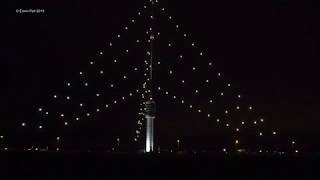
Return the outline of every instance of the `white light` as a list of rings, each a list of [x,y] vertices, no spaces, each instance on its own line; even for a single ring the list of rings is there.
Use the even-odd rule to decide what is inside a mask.
[[[236,128],[236,131],[239,132],[240,131],[239,128]]]
[[[227,122],[226,126],[229,127],[229,124]]]
[[[132,96],[134,94],[130,93],[129,92],[129,96]]]
[[[209,100],[209,103],[213,103],[213,100]]]
[[[193,67],[192,70],[195,71],[196,69],[197,68]]]
[[[172,74],[172,70],[171,71],[170,69],[169,74]]]
[[[123,95],[122,100],[125,100],[125,97]]]
[[[114,86],[114,84],[110,84],[110,87],[113,88]]]
[[[216,119],[217,122],[220,122],[220,119]]]
[[[137,43],[141,42],[139,41],[141,40],[136,40]]]
[[[200,91],[196,90],[195,89],[195,93],[198,93]]]
[[[172,18],[170,15],[169,17],[170,21]]]
[[[101,50],[100,55],[103,55],[103,52]]]
[[[225,93],[221,92],[220,95],[223,96],[224,94]]]
[[[221,73],[218,73],[218,76],[221,76]]]
[[[145,9],[148,7],[144,6],[144,10]]]
[[[262,150],[259,150],[259,153],[262,153]]]
[[[193,43],[190,45],[195,46],[195,43]]]
[[[167,90],[165,93],[167,96],[169,94]]]
[[[100,112],[100,109],[96,109],[97,112]]]
[[[70,97],[68,96],[65,98],[68,100],[70,100]]]
[[[77,121],[80,119],[77,117],[76,120]]]
[[[183,80],[180,82],[185,83],[185,81]]]
[[[80,72],[78,73],[81,75],[84,73]]]
[[[159,66],[161,64],[159,60],[158,63]]]
[[[71,86],[71,84],[69,83],[67,83],[67,86]]]
[[[264,122],[264,119],[262,118],[259,120],[262,122]]]
[[[176,28],[179,28],[179,25],[176,25]]]
[[[176,99],[176,96],[173,96],[173,99]]]
[[[295,149],[295,153],[298,153],[300,151],[296,150]]]
[[[222,151],[225,152],[226,152],[226,148],[223,148]]]
[[[169,43],[168,42],[168,46],[171,47],[171,44]]]
[[[165,11],[165,9],[163,8],[160,10]]]
[[[210,63],[207,65],[212,66],[212,62],[208,62]]]
[[[68,122],[64,122],[64,125],[67,126],[68,124]]]
[[[45,114],[48,115],[50,113],[46,112]]]
[[[228,114],[228,112],[229,111],[225,110],[225,114]]]
[[[228,87],[232,86],[230,85],[232,84],[227,84]]]
[[[55,95],[52,97],[57,98],[57,95]]]
[[[276,135],[276,133],[277,132],[273,131],[273,135]]]
[[[121,37],[119,33],[117,36],[119,39]]]
[[[295,144],[295,141],[292,141],[292,144]]]
[[[60,139],[60,137],[55,138],[59,141]]]
[[[78,104],[81,106],[79,107],[83,107],[83,104],[82,103]]]
[[[238,95],[238,98],[241,98],[241,95]]]
[[[184,34],[184,38],[185,37],[188,35]]]
[[[42,108],[39,108],[38,111],[41,112],[42,110]]]
[[[135,21],[136,20],[132,19],[131,22],[134,23]]]
[[[90,64],[93,65],[95,63],[92,61],[90,61]]]
[[[37,127],[40,129],[44,128],[40,125],[40,126]]]
[[[90,113],[86,113],[86,116],[89,117],[90,115]]]
[[[183,55],[178,56],[180,57],[181,60],[183,57]]]
[[[99,97],[100,95],[101,94],[97,93],[96,96]]]
[[[235,144],[238,144],[240,142],[237,140],[235,140]]]
[[[127,79],[127,76],[123,76],[123,79]]]
[[[1,139],[3,139],[5,137],[1,135],[0,138]]]
[[[262,136],[264,134],[261,132],[260,131],[259,136]]]
[[[105,72],[102,70],[100,70],[100,74],[103,74]]]
[[[211,117],[211,115],[209,114],[207,114],[207,117]]]
[[[117,60],[114,60],[114,63],[117,63]]]
[[[127,49],[126,52],[127,53],[130,51]]]
[[[193,106],[191,105],[189,105],[190,110]]]
[[[125,30],[128,30],[128,27],[125,27]]]
[[[200,56],[204,55],[202,54],[204,53],[200,52]]]
[[[254,124],[257,124],[256,120],[255,122],[254,120]]]
[[[114,100],[114,104],[117,104],[117,102],[118,101]]]
[[[206,83],[209,83],[209,80],[206,80]]]
[[[110,41],[109,46],[112,46],[112,43]]]
[[[64,117],[64,114],[62,114],[59,116]]]
[[[158,90],[161,90],[161,87],[158,87]]]
[[[157,34],[159,37],[160,33],[160,32],[158,32]]]
[[[85,86],[88,86],[88,83],[85,83]]]
[[[249,110],[252,110],[252,106],[249,106]]]
[[[198,111],[200,114],[202,112],[200,108]]]
[[[26,123],[24,122],[20,125],[24,127],[25,125],[26,127]]]
[[[246,122],[242,121],[241,124],[244,125],[245,123]]]
[[[240,108],[241,107],[237,106],[236,109],[239,110]]]
[[[109,106],[110,105],[106,104],[105,107],[108,108]]]
[[[184,100],[181,100],[181,103],[184,104]]]
[[[138,15],[141,15],[140,11],[139,13],[138,11]]]

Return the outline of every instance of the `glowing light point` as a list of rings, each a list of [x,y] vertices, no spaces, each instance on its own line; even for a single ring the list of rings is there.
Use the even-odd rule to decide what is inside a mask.
[[[103,74],[105,72],[102,70],[100,70],[100,74]]]
[[[264,119],[262,118],[261,117],[260,122],[264,122]]]
[[[202,112],[200,108],[198,111],[200,114]]]
[[[26,123],[24,121],[21,125],[21,126],[25,127],[26,125]]]
[[[213,100],[209,100],[209,103],[213,103]]]
[[[207,117],[211,117],[211,115],[209,114],[207,114]]]
[[[244,125],[245,123],[246,122],[242,121],[241,124]]]
[[[78,104],[81,106],[79,107],[83,107],[83,104],[82,103]]]
[[[98,54],[103,55],[103,52],[102,51]]]
[[[271,133],[274,135],[278,134],[274,131]]]
[[[177,30],[179,27],[179,25],[176,25]]]
[[[66,99],[69,100],[70,100],[70,96],[67,96]]]
[[[77,116],[76,121],[79,121],[79,118]]]
[[[57,98],[57,95],[55,95],[52,97]]]
[[[169,17],[170,21],[172,18],[170,15]]]
[[[222,151],[225,152],[226,152],[226,148],[223,148]]]
[[[236,97],[241,98],[241,95],[240,94]]]
[[[134,94],[130,93],[129,92],[129,96],[132,96]]]
[[[128,27],[125,27],[125,30],[128,30]]]
[[[216,119],[217,122],[220,122],[220,119]]]
[[[117,104],[117,102],[118,101],[114,100],[114,104]]]
[[[221,75],[221,73],[218,73],[219,78]]]
[[[184,104],[184,100],[181,100],[181,103]]]
[[[105,107],[108,108],[109,106],[110,105],[106,104]]]
[[[236,128],[236,131],[239,132],[241,130],[238,128]]]
[[[89,117],[90,115],[90,113],[86,113],[86,116]]]
[[[100,112],[100,109],[96,109],[96,112]]]
[[[190,110],[193,106],[191,105],[189,105]]]
[[[193,43],[190,45],[195,46],[195,43]]]
[[[40,125],[37,127],[40,129],[44,128]]]
[[[188,35],[184,34],[184,38],[185,37]]]
[[[71,83],[67,83],[67,86],[70,87],[71,85]]]
[[[204,53],[200,52],[200,56],[204,55],[202,54]]]
[[[226,126],[229,127],[230,126],[227,122]]]
[[[59,116],[64,117],[64,114],[62,114]]]
[[[237,140],[235,140],[235,144],[238,144],[240,142]]]
[[[261,132],[260,131],[259,136],[262,136],[264,134]]]
[[[112,43],[109,43],[109,46],[112,46]]]
[[[99,97],[100,95],[101,94],[97,93],[96,96]]]
[[[83,85],[88,86],[88,83],[86,83]]]
[[[222,96],[224,96],[224,93],[222,92],[219,94]]]
[[[42,110],[42,108],[39,108],[38,111],[41,112]]]
[[[241,107],[237,106],[236,109],[239,110],[240,108]]]
[[[249,110],[252,110],[252,106],[249,106]]]
[[[208,62],[210,63],[207,65],[212,66],[212,62]]]
[[[185,81],[183,80],[180,82],[185,83]]]
[[[67,126],[68,124],[68,122],[64,122],[64,125]]]
[[[114,84],[110,84],[110,87],[113,88],[114,86]]]
[[[121,37],[118,33],[117,37],[120,38]]]
[[[81,75],[84,73],[80,72],[78,73]]]

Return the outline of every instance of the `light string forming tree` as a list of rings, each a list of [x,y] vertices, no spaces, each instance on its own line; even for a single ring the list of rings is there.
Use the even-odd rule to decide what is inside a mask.
[[[113,105],[117,105],[121,102],[125,102],[128,98],[140,93],[139,89],[135,89],[130,91],[126,96],[120,94],[118,98],[113,98],[110,102],[101,106],[90,110],[92,111],[87,110],[82,117],[73,115],[73,117],[67,117],[67,114],[63,112],[57,113],[53,113],[48,111],[45,107],[41,106],[38,109],[38,113],[44,117],[51,115],[57,116],[56,119],[63,119],[63,126],[69,126],[71,121],[78,121],[81,119],[90,118],[88,117],[94,118],[95,114],[97,114],[105,110],[110,109]],[[107,49],[104,51],[98,51],[97,55],[102,57],[106,54],[105,51],[109,53],[117,48],[114,48],[116,43],[114,43],[122,37],[121,33],[116,35],[115,40],[107,43]],[[95,66],[96,70],[96,74],[100,76],[104,76],[108,72],[100,67],[99,66],[99,60],[90,59],[88,63],[89,66]],[[52,94],[54,101],[60,100],[65,101],[70,104],[75,98],[70,95],[65,95],[57,93]],[[86,88],[90,87],[88,80],[84,80],[89,77],[86,77],[89,73],[82,71],[80,71],[78,75],[80,76],[80,83],[82,88]],[[129,21],[130,25],[124,26],[123,29],[124,33],[128,32],[131,27],[137,23],[137,19],[133,18]],[[56,139],[56,149],[57,151],[61,149],[60,146],[62,138],[61,136],[57,136]],[[78,107],[83,110],[87,107],[86,103],[80,101],[73,104],[78,104]],[[41,121],[37,126],[37,128],[42,130],[46,128],[46,122]],[[120,79],[121,81],[125,81],[129,79],[128,73],[123,73]],[[131,73],[139,73],[140,68],[139,66],[135,66],[131,69]],[[65,84],[66,88],[72,88],[74,85],[74,83],[68,80]],[[104,94],[100,91],[96,91],[95,96],[98,98],[103,98]],[[111,89],[115,88],[117,86],[114,82],[110,82],[106,85]],[[146,9],[146,6],[144,6],[143,10],[138,12],[137,14],[141,20],[143,13]],[[112,58],[113,64],[117,65],[120,61],[121,63],[120,58]],[[143,40],[138,39],[133,42],[139,45],[140,43],[143,48]],[[127,54],[132,51],[128,48],[122,50],[124,54]],[[21,122],[21,127],[26,127],[28,124],[25,122]],[[117,144],[115,146],[119,145],[120,137],[116,138]],[[141,121],[137,123],[141,126]],[[111,148],[115,150],[115,147]],[[98,59],[98,57],[95,58]]]
[[[261,130],[265,127],[258,127],[264,125],[265,119],[259,116],[250,120],[242,120],[235,125],[233,121],[229,121],[221,122],[228,117],[215,117],[217,123],[224,123],[226,127],[234,129],[235,136],[234,143],[236,147],[240,144],[239,137],[239,132],[247,126],[253,124],[258,130],[256,136],[260,137],[264,136],[268,134],[276,137],[279,133],[275,130],[271,130],[269,133],[265,130]],[[159,7],[160,14],[164,15],[169,22],[174,26],[177,32],[183,34],[182,36],[189,45],[198,52],[198,56],[202,58],[207,58],[205,52],[197,49],[198,48],[197,44],[189,39],[190,34],[182,32],[181,25],[175,23],[173,17],[166,14],[166,9]],[[243,107],[239,106],[240,102],[235,105],[230,106],[223,111],[225,116],[229,116],[233,113],[241,110]],[[216,96],[221,97],[225,97],[232,84],[223,82],[224,86],[223,85],[224,89],[220,89]],[[188,108],[196,112],[201,113],[205,112],[201,107],[190,104],[189,103]],[[203,68],[199,66],[194,66],[189,69],[193,74],[196,72],[203,71]],[[212,80],[208,78],[203,80],[204,89],[211,85]],[[194,96],[199,96],[200,92],[200,87],[196,87],[198,88],[193,88],[192,92],[194,93]],[[187,84],[185,79],[177,80],[176,78],[176,85],[180,84],[185,87],[187,87],[183,85]],[[167,72],[172,79],[175,74],[175,70],[168,68],[166,74]],[[185,56],[181,53],[176,57],[176,61],[183,61]],[[243,95],[239,94],[235,94],[233,98],[239,101],[243,99]],[[208,58],[207,64],[207,68],[213,69],[213,62]],[[213,119],[216,113],[206,112],[207,117]],[[168,91],[165,91],[165,95],[166,95],[176,101],[177,97],[176,95],[170,96]],[[253,106],[250,105],[244,108],[250,112],[253,112],[254,110]],[[173,48],[175,45],[171,40],[167,44],[167,48]],[[217,72],[215,77],[219,78],[218,80],[222,81],[222,73]],[[208,98],[207,106],[214,103],[215,99]],[[185,98],[181,98],[181,104],[185,104]],[[156,63],[160,66],[163,64],[161,60]],[[296,143],[294,140],[290,142],[294,144]],[[159,85],[158,89],[160,92],[161,88]],[[260,148],[258,152],[263,152]],[[160,35],[160,31],[156,34]],[[223,151],[227,151],[225,147]],[[297,148],[294,152],[298,152]]]

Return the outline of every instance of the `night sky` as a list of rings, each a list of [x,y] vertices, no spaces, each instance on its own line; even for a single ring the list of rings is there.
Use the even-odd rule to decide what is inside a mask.
[[[244,94],[247,102],[253,105],[262,114],[266,116],[272,127],[278,127],[280,132],[301,142],[307,149],[320,147],[317,141],[319,135],[319,78],[320,74],[318,69],[320,28],[319,19],[319,8],[312,1],[225,1],[221,2],[205,1],[176,1],[160,0],[162,4],[186,31],[191,33],[192,37],[209,56],[215,59],[215,64],[229,82],[233,84],[234,88]],[[132,18],[136,15],[137,10],[142,8],[144,1],[85,1],[55,1],[51,2],[35,1],[21,2],[11,1],[7,3],[6,12],[7,17],[2,26],[1,66],[2,90],[0,104],[1,114],[0,123],[2,132],[13,135],[22,131],[19,126],[21,122],[37,122],[35,112],[40,104],[46,104],[54,91],[62,91],[66,77],[72,77],[80,68],[85,68],[89,58],[94,58],[110,39],[115,37],[121,28]],[[101,121],[91,128],[86,121],[68,133],[79,133],[83,130],[88,131],[84,136],[88,136],[99,126],[110,130],[109,139],[119,136],[128,137],[133,133],[135,120],[130,113],[137,110],[129,108],[134,102],[116,112],[127,112],[128,117],[124,114],[122,120],[114,112],[113,117],[109,124]],[[15,9],[45,9],[45,14],[16,14]],[[129,124],[118,133],[112,130],[111,126],[118,128],[124,123]],[[186,130],[191,127],[189,123],[179,123],[182,129]],[[172,125],[166,119],[163,126],[177,128],[177,124]],[[143,64],[143,58],[135,59],[130,62]],[[58,126],[54,130],[54,135],[61,133]],[[167,25],[159,26],[159,30],[166,29]],[[188,118],[184,114],[182,119]],[[161,134],[167,134],[162,130]],[[158,54],[163,50],[159,49]]]

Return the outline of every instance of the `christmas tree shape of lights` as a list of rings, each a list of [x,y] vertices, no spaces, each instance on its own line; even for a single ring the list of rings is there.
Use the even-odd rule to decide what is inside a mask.
[[[191,40],[191,35],[183,30],[182,25],[178,24],[174,18],[168,14],[167,10],[163,8],[158,0],[149,0],[137,14],[147,31],[139,31],[144,38],[131,40],[135,47],[124,47],[124,43],[116,43],[124,37],[121,33],[117,34],[114,41],[107,42],[106,47],[98,51],[95,58],[90,58],[88,63],[89,71],[79,71],[74,81],[68,80],[64,83],[66,90],[56,93],[52,93],[51,101],[60,101],[50,108],[41,106],[37,110],[41,118],[37,125],[37,130],[42,131],[50,127],[44,119],[50,117],[64,127],[69,126],[83,119],[102,119],[100,115],[103,111],[110,112],[110,108],[119,104],[124,105],[130,97],[139,97],[135,100],[139,101],[136,129],[132,139],[137,144],[143,136],[143,126],[145,122],[145,152],[153,152],[155,148],[154,137],[155,102],[163,109],[170,104],[180,109],[167,109],[165,113],[173,114],[177,112],[187,114],[189,121],[184,117],[181,122],[190,124],[194,132],[198,131],[197,126],[200,120],[206,122],[210,134],[213,122],[217,128],[222,129],[231,135],[226,146],[219,145],[215,146],[226,153],[231,150],[240,152],[244,151],[247,139],[252,138],[260,141],[267,136],[272,138],[278,136],[277,130],[265,131],[265,119],[256,113],[254,107],[243,102],[243,95],[236,92],[231,84],[225,80],[223,75],[215,69],[214,62],[200,47],[196,42]],[[129,25],[124,26],[121,32],[128,35],[129,30],[138,25],[138,20],[134,18],[129,21]],[[264,147],[260,146],[251,151],[261,152],[272,151],[277,148]],[[120,147],[120,138],[117,137],[112,148],[114,150]],[[179,151],[184,138],[175,137],[177,145]],[[61,138],[59,135],[56,139],[56,150],[60,150]],[[162,123],[161,113],[157,113],[158,124]],[[54,112],[48,112],[51,108],[61,110]],[[136,59],[132,61],[122,61],[122,59]],[[28,126],[27,122],[22,122],[21,126]],[[164,18],[166,24],[159,25]],[[145,57],[144,61],[141,65],[141,57]],[[119,74],[124,68],[126,73]],[[128,91],[126,87],[134,87]],[[120,51],[120,56],[114,55]],[[246,133],[242,138],[240,133]],[[62,112],[69,109],[69,113]],[[292,141],[292,146],[297,142]],[[126,85],[120,86],[126,81]],[[107,91],[103,90],[108,87]]]

